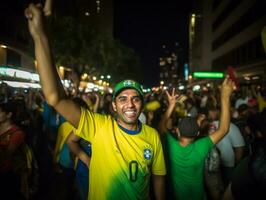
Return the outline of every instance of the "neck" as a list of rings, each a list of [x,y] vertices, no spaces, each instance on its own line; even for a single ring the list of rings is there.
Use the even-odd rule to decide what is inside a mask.
[[[182,146],[186,146],[193,142],[194,140],[194,138],[189,138],[180,136],[179,138],[179,142],[181,145]]]
[[[138,129],[138,123],[131,124],[127,124],[118,119],[117,118],[117,123],[124,128],[128,130],[134,131]]]

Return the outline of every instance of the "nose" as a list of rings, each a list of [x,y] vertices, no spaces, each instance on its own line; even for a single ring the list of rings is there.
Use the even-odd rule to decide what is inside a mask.
[[[134,107],[135,106],[133,100],[134,99],[129,99],[127,103],[128,107]]]

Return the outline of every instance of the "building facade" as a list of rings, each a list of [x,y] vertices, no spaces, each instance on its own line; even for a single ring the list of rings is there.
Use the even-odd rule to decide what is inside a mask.
[[[266,53],[263,46],[262,37],[262,31],[266,24],[266,1],[262,0],[205,0],[201,1],[197,0],[195,5],[194,12],[190,15],[189,42],[189,62],[190,68],[194,71],[220,71],[225,72],[229,66],[233,67],[236,71],[239,78],[244,80],[261,79],[265,80],[266,68]]]
[[[184,59],[183,50],[177,43],[171,46],[169,44],[168,46],[164,45],[162,47],[161,55],[159,58],[159,74],[160,84],[169,87],[176,87],[178,84],[180,80],[184,79],[184,74],[183,76],[184,70],[183,71],[184,65]]]

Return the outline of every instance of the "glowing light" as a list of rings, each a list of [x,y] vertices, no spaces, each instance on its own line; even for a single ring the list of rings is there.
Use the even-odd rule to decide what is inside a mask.
[[[34,88],[38,89],[41,88],[40,84],[36,83],[23,82],[9,81],[2,81],[8,84],[10,86],[16,88]]]
[[[194,78],[224,78],[224,73],[220,72],[194,72],[193,75]]]
[[[193,87],[193,91],[197,91],[200,90],[200,85],[196,85]]]
[[[1,48],[7,48],[7,46],[5,45],[0,45]]]
[[[23,70],[13,69],[14,68],[1,67],[0,70],[0,75],[14,78],[19,78],[28,80],[33,81],[39,81],[39,75],[35,73],[28,72]]]
[[[180,90],[184,90],[185,88],[185,86],[183,85],[181,85],[177,88]]]

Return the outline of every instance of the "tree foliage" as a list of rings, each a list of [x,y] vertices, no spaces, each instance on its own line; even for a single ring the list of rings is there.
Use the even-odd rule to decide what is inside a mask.
[[[71,17],[60,17],[60,19],[53,17],[49,23],[49,36],[51,40],[51,46],[56,64],[66,66],[73,69],[77,72],[97,75],[104,74],[111,74],[113,82],[121,79],[128,78],[139,80],[141,79],[141,67],[139,58],[133,50],[127,47],[117,40],[115,40],[111,37],[102,33],[97,32],[93,27],[84,26],[84,24],[78,23],[76,19]]]

